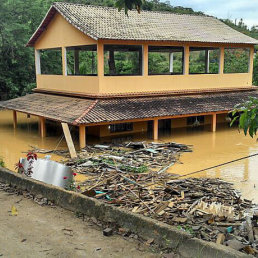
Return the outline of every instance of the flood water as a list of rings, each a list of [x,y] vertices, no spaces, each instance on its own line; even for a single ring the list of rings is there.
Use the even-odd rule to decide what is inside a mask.
[[[219,125],[216,133],[212,133],[206,127],[202,130],[180,129],[174,130],[169,134],[159,136],[161,141],[172,141],[186,144],[193,145],[193,153],[182,153],[180,160],[181,164],[176,164],[169,169],[169,172],[181,175],[184,175],[199,170],[204,169],[239,158],[258,153],[258,144],[255,139],[238,132],[237,128],[229,128],[228,125]],[[23,158],[28,149],[32,146],[44,149],[62,149],[66,148],[65,142],[62,138],[62,132],[60,128],[56,128],[58,124],[49,125],[48,130],[48,136],[43,139],[38,135],[37,118],[32,116],[28,119],[26,115],[18,113],[18,127],[14,132],[12,122],[12,112],[8,111],[0,111],[0,155],[3,159],[7,168],[14,170],[14,165],[22,155]],[[258,156],[253,157],[232,163],[216,168],[207,170],[204,172],[192,174],[193,177],[217,177],[233,183],[236,189],[240,190],[245,198],[253,199],[258,204]],[[148,140],[145,134],[134,136],[134,140]],[[61,157],[52,155],[52,159],[58,161],[62,159]],[[76,145],[79,139],[75,139]]]

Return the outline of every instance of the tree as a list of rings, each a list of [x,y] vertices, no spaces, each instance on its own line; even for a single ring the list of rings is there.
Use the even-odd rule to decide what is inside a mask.
[[[241,104],[236,105],[234,111],[232,112],[233,118],[233,119],[231,123],[232,126],[235,121],[239,120],[239,129],[243,130],[245,135],[249,134],[252,138],[256,135],[258,127],[258,98],[254,97],[249,97],[249,100]]]
[[[141,10],[144,2],[146,1],[144,0],[117,0],[116,3],[117,8],[118,6],[119,11],[124,8],[126,14],[128,14],[128,10],[136,9],[138,12],[139,14]]]

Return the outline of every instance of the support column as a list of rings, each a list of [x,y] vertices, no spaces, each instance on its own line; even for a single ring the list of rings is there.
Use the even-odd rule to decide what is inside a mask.
[[[36,75],[42,74],[41,73],[41,65],[40,54],[40,50],[35,50],[35,61]]]
[[[17,127],[17,112],[13,110],[13,126],[15,130]]]
[[[45,138],[46,136],[46,129],[45,118],[43,117],[39,117],[39,126],[41,138]]]
[[[254,47],[251,47],[250,49],[249,56],[250,54],[249,59],[249,67],[248,72],[249,72],[251,76],[251,80],[252,82],[253,68],[254,52]]]
[[[223,74],[224,72],[224,47],[221,47],[220,49],[220,53],[219,68],[219,74]]]
[[[142,68],[143,74],[143,76],[148,76],[148,46],[149,45],[145,44],[143,46],[143,53],[142,64],[143,70]]]
[[[67,76],[67,55],[66,48],[64,47],[62,47],[62,65],[63,75],[66,76]]]
[[[216,119],[217,121],[216,117],[216,113],[215,113],[213,114],[212,114],[211,129],[212,132],[216,132]]]
[[[104,76],[104,47],[103,43],[99,42],[97,46],[97,59],[98,65],[97,63],[98,72],[98,76],[100,77]]]
[[[209,52],[210,54],[209,50],[206,50],[205,53],[205,73],[209,73],[209,58],[210,60]]]
[[[173,57],[173,53],[169,53],[169,72],[172,73],[173,73],[173,64],[174,58]]]
[[[158,140],[158,119],[154,119],[156,120],[153,120],[153,138],[154,140]]]
[[[189,64],[190,50],[189,46],[185,46],[184,49],[184,75],[188,75],[189,73]]]
[[[85,125],[80,125],[79,128],[79,137],[80,149],[82,149],[86,147],[86,129]]]
[[[70,132],[69,127],[67,123],[61,123],[62,127],[65,137],[66,141],[70,154],[71,158],[77,158],[77,156],[74,145]]]

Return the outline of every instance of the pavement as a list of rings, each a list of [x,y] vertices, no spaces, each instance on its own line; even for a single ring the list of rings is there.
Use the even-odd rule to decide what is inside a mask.
[[[42,206],[36,203],[32,200],[16,194],[4,192],[0,190],[0,257],[18,257],[27,258],[56,257],[119,257],[133,257],[150,258],[161,257],[161,255],[153,253],[150,248],[138,240],[131,238],[124,238],[123,236],[115,234],[109,237],[103,236],[101,228],[89,221],[84,221],[71,212],[58,207],[46,206]],[[11,208],[14,206],[17,211]]]

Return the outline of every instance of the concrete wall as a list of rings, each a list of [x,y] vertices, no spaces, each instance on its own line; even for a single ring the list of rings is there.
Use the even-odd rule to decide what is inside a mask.
[[[177,228],[142,215],[136,214],[104,203],[98,200],[76,193],[64,190],[64,189],[43,183],[10,171],[0,167],[0,181],[10,185],[21,191],[27,191],[34,195],[40,194],[57,205],[69,210],[82,213],[89,217],[93,217],[102,222],[111,225],[113,225],[118,228],[121,227],[128,229],[132,232],[137,234],[141,238],[145,240],[153,238],[156,244],[161,248],[175,251],[183,258],[194,258],[198,257],[203,258],[216,258],[220,257],[227,258],[247,258],[252,256],[242,253],[228,247],[211,242],[207,242],[193,237],[188,233],[178,229]]]

